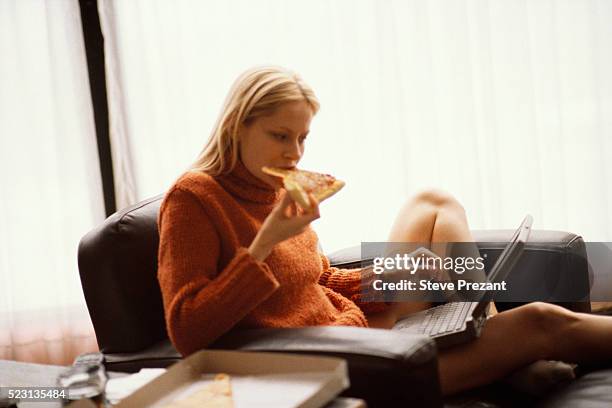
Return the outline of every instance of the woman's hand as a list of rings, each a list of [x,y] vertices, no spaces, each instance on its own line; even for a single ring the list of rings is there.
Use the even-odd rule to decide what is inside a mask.
[[[268,216],[265,220],[249,248],[249,251],[255,259],[262,261],[267,257],[275,245],[291,237],[302,233],[310,223],[320,217],[318,203],[312,194],[308,194],[311,206],[310,210],[299,210],[295,202],[287,192],[281,201]]]
[[[399,254],[403,257],[416,259],[418,267],[415,269],[402,269],[392,268],[385,271],[385,275],[392,281],[404,279],[417,281],[422,279],[438,281],[446,281],[450,280],[450,277],[445,269],[436,267],[440,264],[440,256],[425,247],[420,247],[415,250],[405,255],[403,254]]]

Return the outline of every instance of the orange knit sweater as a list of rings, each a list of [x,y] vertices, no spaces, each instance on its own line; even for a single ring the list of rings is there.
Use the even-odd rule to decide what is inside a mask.
[[[276,245],[264,262],[256,261],[247,250],[264,220],[281,198],[285,190],[276,190],[253,176],[240,161],[232,173],[218,177],[192,172],[184,174],[168,191],[161,206],[158,223],[160,234],[158,276],[163,299],[167,328],[171,340],[181,354],[188,355],[208,345],[232,328],[294,327],[324,325],[368,326],[363,311],[379,311],[384,305],[373,303],[360,304],[361,273],[359,269],[345,270],[330,267],[328,259],[317,251],[317,234],[310,228],[302,233]]]

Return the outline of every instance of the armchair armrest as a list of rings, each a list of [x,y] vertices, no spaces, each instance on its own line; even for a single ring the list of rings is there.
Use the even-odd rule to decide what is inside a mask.
[[[512,272],[511,276],[508,280],[515,283],[515,287],[520,288],[522,293],[515,291],[507,297],[518,300],[510,303],[497,303],[498,309],[504,310],[527,302],[523,301],[535,297],[529,290],[546,285],[554,285],[554,294],[550,298],[541,300],[557,304],[578,312],[590,312],[589,291],[591,278],[588,266],[586,248],[582,237],[572,233],[558,231],[532,230],[523,255]],[[485,258],[485,270],[488,272],[513,234],[514,230],[474,230],[472,233],[481,253]],[[361,259],[361,248],[359,245],[337,251],[328,255],[331,265],[342,268],[360,268],[362,260],[366,265],[371,263],[372,259]]]
[[[365,399],[370,407],[407,406],[437,407],[443,405],[438,377],[437,356],[435,344],[428,336],[410,334],[388,330],[339,326],[324,326],[286,329],[256,329],[231,333],[218,340],[213,347],[223,349],[294,353],[324,355],[339,357],[347,361],[351,386],[342,395]]]

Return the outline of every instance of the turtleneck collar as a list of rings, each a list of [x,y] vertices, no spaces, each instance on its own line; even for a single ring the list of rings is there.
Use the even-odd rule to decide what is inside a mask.
[[[281,193],[281,189],[276,189],[253,175],[246,167],[239,158],[235,167],[231,172],[215,177],[222,187],[226,189],[231,194],[247,201],[266,204],[271,204],[275,203],[280,199]]]

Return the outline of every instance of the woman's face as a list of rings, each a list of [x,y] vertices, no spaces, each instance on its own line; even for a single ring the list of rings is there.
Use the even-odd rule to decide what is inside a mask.
[[[279,188],[283,186],[280,179],[263,173],[261,169],[263,166],[287,168],[296,167],[304,152],[305,139],[309,131],[310,123],[314,113],[306,101],[284,103],[270,115],[257,118],[247,126],[241,126],[239,138],[239,148],[240,156],[245,166],[253,175],[274,187]]]

